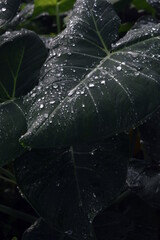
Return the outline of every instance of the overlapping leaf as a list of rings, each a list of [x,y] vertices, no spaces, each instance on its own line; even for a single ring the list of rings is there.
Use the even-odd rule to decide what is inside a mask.
[[[15,15],[17,11],[20,4],[20,0],[1,0],[0,3],[0,27],[1,27],[7,24]]]
[[[12,100],[23,95],[30,91],[38,82],[38,78],[40,69],[46,58],[48,53],[43,43],[40,39],[35,33],[26,30],[22,30],[18,32],[8,32],[0,37],[0,104],[0,165],[4,164],[18,156],[22,150],[22,148],[19,143],[19,139],[21,135],[25,133],[27,130],[25,115],[26,107],[22,109],[20,101],[14,101]],[[4,102],[8,100],[12,101]]]
[[[38,36],[34,33],[30,31],[26,30],[20,30],[22,31],[8,32],[0,37],[0,102],[17,97],[24,95],[30,91],[38,82],[39,70],[46,58],[48,53],[43,43]]]
[[[128,136],[124,134],[117,137],[95,145],[74,147],[64,150],[62,148],[58,154],[52,150],[38,150],[29,152],[24,154],[23,158],[17,159],[15,163],[15,171],[18,185],[27,199],[45,221],[49,223],[50,226],[57,229],[62,233],[76,239],[82,240],[83,239],[94,239],[93,235],[92,224],[93,219],[98,213],[111,204],[112,201],[118,196],[124,185],[126,177],[128,157]]]
[[[52,41],[50,55],[43,69],[40,84],[25,99],[31,106],[27,116],[29,129],[27,133],[21,138],[22,142],[33,147],[48,147],[68,145],[85,141],[89,141],[98,139],[118,133],[140,124],[160,105],[160,85],[159,81],[160,71],[159,65],[160,57],[159,53],[160,49],[160,24],[151,25],[133,29],[122,39],[117,42],[112,49],[111,46],[117,39],[119,24],[119,19],[110,4],[103,0],[98,1],[94,0],[80,1],[77,2],[70,21],[65,31]]]

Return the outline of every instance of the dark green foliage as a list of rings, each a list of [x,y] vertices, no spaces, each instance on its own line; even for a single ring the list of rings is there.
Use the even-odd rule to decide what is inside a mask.
[[[106,239],[113,240],[128,239],[158,240],[157,219],[153,213],[154,223],[141,224],[144,232],[145,227],[151,225],[156,228],[154,233],[150,230],[146,234],[139,232],[137,220],[138,212],[133,213],[127,205],[121,207],[121,201],[131,193],[137,196],[153,208],[159,208],[160,191],[159,166],[159,144],[160,70],[159,66],[160,58],[160,25],[158,17],[159,11],[159,1],[129,1],[123,0],[114,4],[118,15],[111,4],[104,0],[77,0],[66,27],[57,37],[47,36],[39,38],[37,34],[26,29],[18,30],[23,26],[32,29],[37,29],[36,22],[43,18],[52,20],[51,25],[56,21],[56,31],[60,33],[66,11],[70,10],[74,2],[66,0],[49,2],[35,0],[34,4],[22,5],[18,16],[14,16],[19,6],[19,0],[14,5],[8,0],[6,5],[4,0],[0,5],[0,22],[4,34],[0,36],[0,165],[6,168],[0,168],[0,177],[15,184],[14,175],[9,174],[8,168],[15,173],[17,184],[23,195],[40,217],[31,228],[24,233],[22,240],[67,240],[71,239],[84,240]],[[123,9],[137,14],[129,21]],[[132,219],[136,225],[134,230],[128,218]],[[105,234],[102,226],[105,217],[106,230]],[[151,12],[152,16],[141,16],[141,9],[145,15]],[[119,16],[122,16],[123,23],[121,26]],[[119,223],[111,223],[113,218]],[[28,219],[28,215],[24,214],[24,218]],[[97,220],[101,225],[97,228]],[[49,12],[40,16],[45,11]],[[14,167],[10,164],[14,161]],[[50,3],[53,7],[51,11]],[[111,220],[110,228],[108,225]]]

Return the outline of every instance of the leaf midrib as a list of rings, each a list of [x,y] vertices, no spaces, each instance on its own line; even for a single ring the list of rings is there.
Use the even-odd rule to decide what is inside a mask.
[[[89,74],[91,75],[100,68],[102,64],[106,61],[107,61],[107,59],[111,56],[120,52],[120,54],[122,50],[131,46],[134,46],[141,43],[143,41],[143,42],[146,41],[150,41],[154,39],[159,39],[159,36],[155,36],[148,38],[149,39],[142,40],[138,42],[131,44],[133,45],[128,46],[128,45],[123,47],[123,48],[118,50],[118,51],[109,52],[109,54],[101,60],[99,64],[89,73],[86,75],[84,79],[79,82],[79,84],[77,84],[74,88],[69,91],[75,91],[82,83],[83,85],[86,79],[87,79]],[[65,101],[71,97],[67,95],[57,106],[49,115],[49,117],[43,121],[41,125],[40,124],[36,131],[35,135],[39,134],[38,133],[45,124],[45,123],[49,121],[51,116],[52,115],[54,114],[55,115],[58,110]]]

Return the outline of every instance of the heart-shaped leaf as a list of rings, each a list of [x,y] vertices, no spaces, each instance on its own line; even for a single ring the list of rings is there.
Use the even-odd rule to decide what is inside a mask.
[[[40,215],[47,222],[54,228],[69,236],[80,240],[85,239],[93,239],[92,221],[97,214],[105,208],[110,205],[113,200],[118,196],[124,185],[126,177],[128,157],[128,136],[124,134],[117,137],[95,145],[73,147],[66,151],[62,149],[61,153],[57,153],[52,150],[42,150],[27,152],[19,159],[15,160],[15,171],[18,185],[22,192],[33,207]]]
[[[20,0],[1,0],[0,3],[0,27],[1,27],[7,24],[15,15],[17,11],[20,4]]]
[[[99,1],[93,0],[82,1],[78,0],[76,4],[70,21],[65,31],[60,34],[57,38],[53,39],[52,48],[50,55],[43,69],[39,86],[32,91],[26,98],[27,103],[31,106],[27,116],[29,129],[28,132],[20,139],[24,144],[39,148],[44,147],[48,147],[70,145],[85,141],[89,141],[104,138],[118,133],[140,124],[160,105],[160,70],[159,65],[160,57],[159,53],[160,47],[160,24],[146,26],[136,29],[132,29],[125,37],[120,40],[111,48],[111,44],[117,40],[119,24],[119,19],[111,5],[104,0]]]
[[[8,99],[13,99],[17,97],[21,96],[29,92],[38,82],[39,71],[47,56],[48,52],[40,38],[33,32],[26,30],[20,30],[22,31],[8,32],[0,37],[0,101],[2,102]]]

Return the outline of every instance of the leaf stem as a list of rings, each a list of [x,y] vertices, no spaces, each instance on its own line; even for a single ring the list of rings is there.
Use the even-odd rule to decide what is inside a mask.
[[[1,204],[0,205],[0,212],[4,213],[5,214],[9,215],[13,217],[21,219],[27,222],[32,223],[37,220],[37,218],[29,214],[22,212],[6,206]]]
[[[11,172],[4,168],[0,167],[0,174],[4,175],[10,179],[15,181],[15,177]]]
[[[8,178],[1,175],[0,174],[0,179],[2,179],[3,180],[11,183],[17,185],[16,181]]]
[[[60,33],[61,29],[60,17],[59,12],[59,4],[58,0],[56,2],[56,19],[57,31],[58,35]]]

